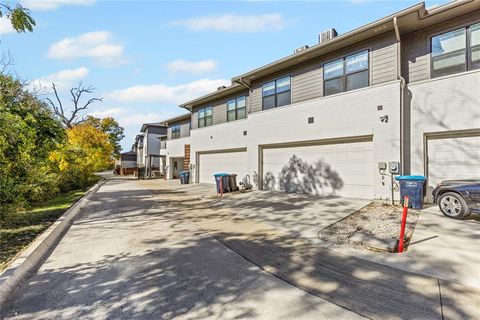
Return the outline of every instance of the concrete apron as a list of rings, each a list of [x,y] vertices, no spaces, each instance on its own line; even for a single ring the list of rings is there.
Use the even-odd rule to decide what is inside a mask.
[[[200,197],[196,195],[167,195],[172,210],[180,210],[184,216],[195,223],[223,244],[266,271],[308,292],[366,317],[380,319],[412,318],[433,319],[447,318],[452,319],[476,319],[479,315],[476,306],[480,305],[480,290],[463,285],[396,269],[316,246],[306,239],[292,237],[288,234],[259,221],[240,217],[228,207],[227,201],[215,197],[207,196]]]

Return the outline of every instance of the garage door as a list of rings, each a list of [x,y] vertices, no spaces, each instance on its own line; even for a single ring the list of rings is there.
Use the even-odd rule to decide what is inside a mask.
[[[453,138],[428,140],[428,177],[430,186],[434,186],[442,180],[470,178],[480,178],[480,136],[472,137]]]
[[[239,175],[238,176],[237,180],[242,179],[247,173],[247,151],[242,151],[238,152],[229,152],[217,153],[199,154],[199,183],[214,183],[213,174],[221,172],[225,172]]]
[[[269,190],[281,190],[289,192],[297,192],[324,195],[335,195],[359,198],[373,198],[373,171],[374,167],[373,156],[373,145],[371,141],[360,142],[294,147],[267,149],[263,149],[263,188]]]

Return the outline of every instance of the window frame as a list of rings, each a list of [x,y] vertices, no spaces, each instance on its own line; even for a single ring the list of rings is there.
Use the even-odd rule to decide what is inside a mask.
[[[181,137],[181,126],[179,124],[175,124],[177,125],[172,126],[171,133],[171,139],[177,139]]]
[[[333,95],[347,92],[349,91],[356,90],[368,87],[371,85],[371,81],[370,77],[371,73],[370,68],[371,65],[370,48],[366,48],[348,54],[341,57],[333,59],[323,63],[322,68],[323,69],[322,76],[323,93],[322,94],[324,97]],[[350,73],[347,72],[347,58],[365,52],[366,52],[367,58],[367,68],[360,69]],[[349,90],[347,88],[347,82],[348,76],[356,74],[367,71],[367,85],[363,87]],[[342,75],[326,79],[325,76],[325,65],[336,62],[342,60],[343,73]],[[325,85],[326,81],[337,80],[342,79],[343,90],[339,92],[326,95]]]
[[[266,110],[273,109],[279,107],[278,102],[278,95],[280,94],[284,94],[285,92],[289,92],[289,95],[290,99],[289,103],[282,105],[283,106],[291,105],[292,103],[292,77],[291,73],[286,75],[282,76],[275,79],[264,82],[261,87],[262,103],[262,110]],[[281,91],[282,92],[277,92],[277,83],[280,79],[281,80],[285,78],[289,78],[289,90]],[[267,84],[274,82],[274,93],[265,96],[264,93],[264,86]],[[265,109],[264,104],[265,98],[269,98],[267,97],[274,97],[274,106],[270,108]]]
[[[211,126],[213,125],[213,107],[211,106],[207,106],[209,107],[203,107],[198,109],[197,112],[197,122],[198,128],[201,128]],[[200,117],[200,112],[203,111],[205,115],[207,111],[207,110],[211,110],[211,115],[208,116],[204,115],[203,117]],[[211,119],[210,124],[207,125],[207,119],[209,118]],[[200,125],[200,123],[203,123],[203,125]]]
[[[480,25],[480,22],[476,21],[478,22],[453,27],[449,29],[433,34],[429,37],[429,41],[430,73],[430,79],[434,79],[453,75],[480,69],[480,67],[473,68],[473,62],[471,40],[471,27],[478,25]],[[465,71],[457,72],[445,75],[438,76],[434,76],[434,70],[433,47],[433,38],[455,31],[465,29]],[[447,53],[442,55],[447,55]]]
[[[231,122],[239,120],[246,119],[247,117],[247,97],[246,95],[242,95],[232,99],[227,100],[226,105],[226,118],[227,122]],[[245,102],[244,106],[239,108],[238,103],[239,99],[240,99],[243,98]],[[241,110],[244,109],[245,113],[245,117],[241,118],[240,119],[238,115],[240,110]],[[235,108],[231,110],[227,109],[230,102],[232,102],[232,100],[235,104]],[[234,114],[234,118],[233,120],[229,120],[229,114],[230,114],[232,113]]]

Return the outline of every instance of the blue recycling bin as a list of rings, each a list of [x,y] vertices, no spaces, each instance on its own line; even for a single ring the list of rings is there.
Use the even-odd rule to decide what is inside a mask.
[[[399,182],[400,186],[400,203],[403,205],[405,195],[409,197],[409,207],[415,209],[423,209],[423,199],[425,195],[425,183],[426,179],[424,176],[414,175],[407,176],[398,176],[394,178]]]
[[[188,184],[189,182],[189,171],[181,171],[180,174],[180,180],[181,184]]]
[[[214,174],[216,185],[216,189],[218,194],[219,193],[224,193],[229,191],[229,174],[227,173],[218,173]],[[222,192],[221,191],[220,185],[220,181],[222,181]]]

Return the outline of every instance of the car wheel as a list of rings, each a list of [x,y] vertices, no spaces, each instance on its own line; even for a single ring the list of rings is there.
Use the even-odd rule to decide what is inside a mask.
[[[462,219],[469,215],[470,211],[463,197],[456,193],[452,192],[448,192],[441,195],[439,199],[439,207],[444,215],[450,218],[458,219]]]

